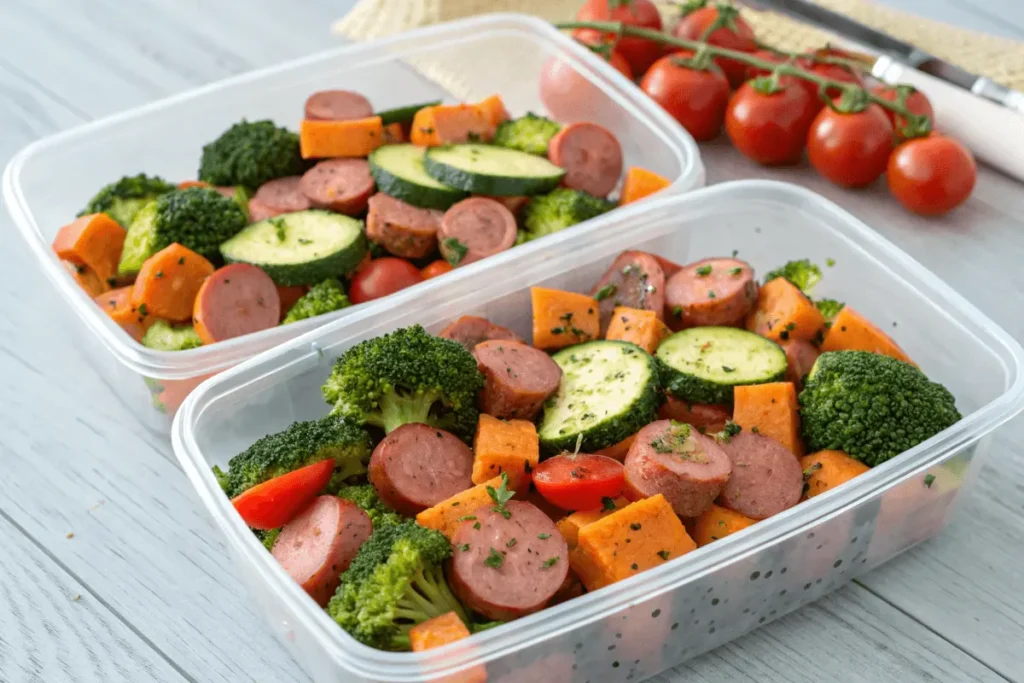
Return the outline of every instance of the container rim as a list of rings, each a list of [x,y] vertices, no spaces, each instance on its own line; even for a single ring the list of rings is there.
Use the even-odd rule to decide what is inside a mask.
[[[349,69],[403,58],[434,49],[420,43],[425,37],[457,44],[490,32],[517,32],[561,50],[562,59],[590,80],[633,117],[660,138],[674,154],[681,171],[666,191],[685,192],[704,185],[705,172],[696,142],[661,108],[648,99],[640,97],[633,84],[601,58],[539,18],[519,13],[491,13],[421,28],[366,43],[352,43],[230,77],[55,133],[23,147],[7,164],[2,178],[3,198],[14,223],[50,281],[89,329],[98,336],[119,362],[138,374],[159,379],[183,379],[218,371],[294,337],[297,331],[315,329],[324,323],[323,318],[307,320],[254,333],[206,347],[174,352],[149,349],[127,336],[67,275],[45,239],[21,187],[21,173],[36,154],[110,127],[151,114],[169,106],[183,104],[227,87],[256,82],[277,73],[346,56],[350,57]],[[551,247],[551,235],[489,258],[484,267],[477,263],[458,269],[469,274],[498,264],[512,252],[539,253]],[[450,274],[408,288],[420,294],[445,284],[436,280],[450,278]],[[591,224],[609,222],[606,214],[562,232],[573,234]],[[368,58],[366,52],[387,48],[389,53]],[[356,311],[328,315],[337,319],[346,318]]]
[[[907,286],[933,300],[943,300],[967,322],[985,329],[990,339],[980,342],[1002,361],[1006,373],[1004,392],[948,429],[847,484],[772,518],[770,524],[758,525],[634,577],[571,601],[427,653],[397,653],[380,651],[357,642],[312,603],[249,531],[223,494],[203,459],[192,428],[210,400],[242,373],[260,365],[272,364],[281,352],[307,345],[316,350],[316,339],[368,319],[381,309],[366,309],[285,344],[275,353],[253,358],[204,383],[188,397],[174,420],[171,436],[175,453],[211,515],[238,553],[259,570],[266,585],[280,596],[292,616],[305,622],[328,656],[343,668],[373,680],[412,682],[446,676],[555,636],[708,574],[720,565],[747,557],[781,537],[793,534],[823,518],[843,512],[902,479],[918,475],[956,451],[982,437],[1024,409],[1024,350],[1016,340],[914,259],[840,207],[809,190],[787,183],[759,180],[727,182],[689,194],[650,198],[619,213],[620,219],[668,208],[676,213],[720,197],[742,193],[789,208],[810,203],[814,212],[829,217],[852,246],[886,262]],[[580,238],[601,227],[597,223],[575,236]],[[411,298],[407,295],[391,302],[396,309]]]

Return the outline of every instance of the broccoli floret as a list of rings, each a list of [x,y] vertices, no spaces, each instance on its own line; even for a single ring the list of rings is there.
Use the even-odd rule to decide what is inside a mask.
[[[832,321],[844,307],[844,303],[834,299],[823,298],[816,301],[815,304],[821,314],[827,323]]]
[[[365,511],[372,521],[374,530],[387,526],[401,523],[405,519],[381,501],[374,487],[370,484],[340,486],[335,493],[338,497],[351,501]],[[330,484],[327,491],[332,491]]]
[[[273,546],[281,532],[281,527],[269,530],[264,530],[252,529],[253,533],[260,541],[268,551],[272,551]]]
[[[332,457],[336,463],[335,477],[340,480],[364,473],[372,451],[369,436],[364,430],[339,417],[328,416],[317,420],[294,423],[285,430],[261,438],[244,451],[231,459],[226,473],[215,468],[215,473],[227,495],[232,498],[250,488],[275,477]]]
[[[177,188],[158,176],[148,176],[144,174],[133,176],[126,176],[102,188],[87,204],[79,215],[98,213],[106,213],[126,229],[140,209],[150,201],[166,193],[173,191]]]
[[[182,325],[174,326],[163,320],[156,320],[147,330],[142,339],[143,346],[156,350],[167,351],[178,351],[196,348],[202,346],[202,342],[192,325]]]
[[[526,207],[524,223],[525,241],[554,233],[609,211],[615,207],[614,203],[577,190],[566,188],[557,188],[548,194],[534,197]]]
[[[349,568],[342,576],[339,588],[327,607],[329,615],[344,629],[362,643],[385,650],[409,650],[408,631],[412,626],[451,611],[455,612],[465,622],[469,622],[465,610],[451,592],[443,573],[442,562],[451,556],[451,546],[446,536],[408,520],[398,524],[377,528],[362,546]]]
[[[525,116],[501,123],[496,130],[492,144],[537,155],[546,155],[550,139],[560,131],[562,126],[556,121],[528,112]]]
[[[813,289],[822,277],[821,269],[807,259],[803,259],[788,262],[780,268],[768,272],[763,279],[765,283],[780,277],[787,280],[805,294],[809,296]]]
[[[421,326],[417,325],[365,341],[347,350],[337,361],[330,376],[322,388],[325,401],[335,407],[331,413],[351,419],[359,424],[372,424],[389,432],[406,423],[424,423],[436,428],[447,430],[468,441],[475,432],[478,416],[476,398],[485,381],[474,358],[460,343],[428,334]]]
[[[350,302],[340,281],[335,278],[330,278],[311,287],[308,292],[298,299],[285,316],[282,324],[288,324],[348,307]]]
[[[955,399],[944,386],[931,381],[916,367],[888,356],[860,351],[839,351],[823,353],[811,369],[799,398],[804,439],[810,451],[833,449],[840,450],[872,467],[885,462],[956,423],[962,417],[955,406]]]
[[[254,190],[267,181],[282,177],[301,174],[307,167],[300,154],[298,135],[267,120],[251,122],[243,120],[232,126],[217,139],[203,147],[198,178],[213,185],[229,186],[241,186]]]

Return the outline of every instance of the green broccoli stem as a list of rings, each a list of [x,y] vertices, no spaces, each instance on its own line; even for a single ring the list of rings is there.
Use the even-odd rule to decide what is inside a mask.
[[[379,419],[377,415],[368,416],[368,422],[384,429],[387,434],[405,424],[412,423],[432,424],[429,419],[431,408],[440,396],[434,392],[413,394],[407,397],[399,395],[395,390],[384,394],[379,402]]]
[[[396,616],[418,623],[454,611],[464,623],[468,623],[468,617],[463,607],[452,594],[444,577],[442,567],[440,565],[426,569],[426,571],[420,570],[416,572],[398,603],[396,611]]]

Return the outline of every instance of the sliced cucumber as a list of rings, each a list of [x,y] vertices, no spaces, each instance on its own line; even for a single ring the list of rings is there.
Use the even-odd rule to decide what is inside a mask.
[[[395,198],[421,208],[444,210],[467,196],[466,192],[447,186],[428,175],[424,169],[424,148],[409,144],[383,145],[370,154],[368,158],[371,173],[380,191]]]
[[[578,438],[582,435],[581,451],[590,452],[616,444],[655,419],[658,402],[658,375],[654,359],[641,348],[631,343],[605,340],[588,342],[564,349],[551,356],[563,373],[558,389],[545,403],[538,430],[541,449],[546,455],[575,450]]]
[[[367,253],[368,247],[361,221],[343,215],[321,210],[306,210],[282,215],[252,224],[219,246],[226,262],[242,262],[260,266],[278,285],[289,286],[319,283],[328,278],[346,275],[357,267]]]
[[[127,229],[118,266],[118,275],[125,276],[135,275],[141,269],[143,262],[156,252],[158,240],[156,232],[156,226],[157,204],[155,200],[151,200],[137,211]]]
[[[667,391],[677,398],[697,403],[732,404],[734,386],[766,383],[781,380],[786,373],[787,359],[784,350],[774,342],[749,331],[728,327],[696,327],[677,332],[662,341],[655,353],[663,383]]]
[[[394,108],[378,112],[374,115],[380,117],[384,126],[393,123],[407,123],[411,122],[418,111],[424,108],[441,104],[441,100],[434,100],[434,101]]]
[[[516,150],[482,144],[470,143],[429,148],[424,157],[424,168],[429,175],[445,184],[468,192],[501,196],[529,195],[548,192],[556,187],[565,174],[565,170],[553,164],[545,158]]]
[[[202,346],[202,342],[192,325],[173,326],[164,320],[157,320],[148,329],[143,336],[142,343],[145,347],[157,350],[168,351],[180,351]]]

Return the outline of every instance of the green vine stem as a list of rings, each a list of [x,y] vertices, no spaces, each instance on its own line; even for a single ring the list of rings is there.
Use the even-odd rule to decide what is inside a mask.
[[[796,66],[792,61],[777,63],[759,58],[749,53],[724,48],[701,41],[678,38],[660,31],[638,27],[617,22],[585,21],[556,22],[555,27],[563,30],[590,29],[621,38],[626,36],[647,39],[658,43],[696,52],[703,52],[713,57],[722,57],[746,64],[780,76],[790,76],[812,82],[818,86],[819,96],[832,108],[841,113],[859,113],[873,103],[898,114],[905,122],[900,132],[906,137],[924,137],[931,131],[931,124],[928,116],[915,114],[907,108],[904,96],[892,101],[874,94],[858,85],[826,78]],[[834,102],[831,92],[838,92],[838,102]]]

